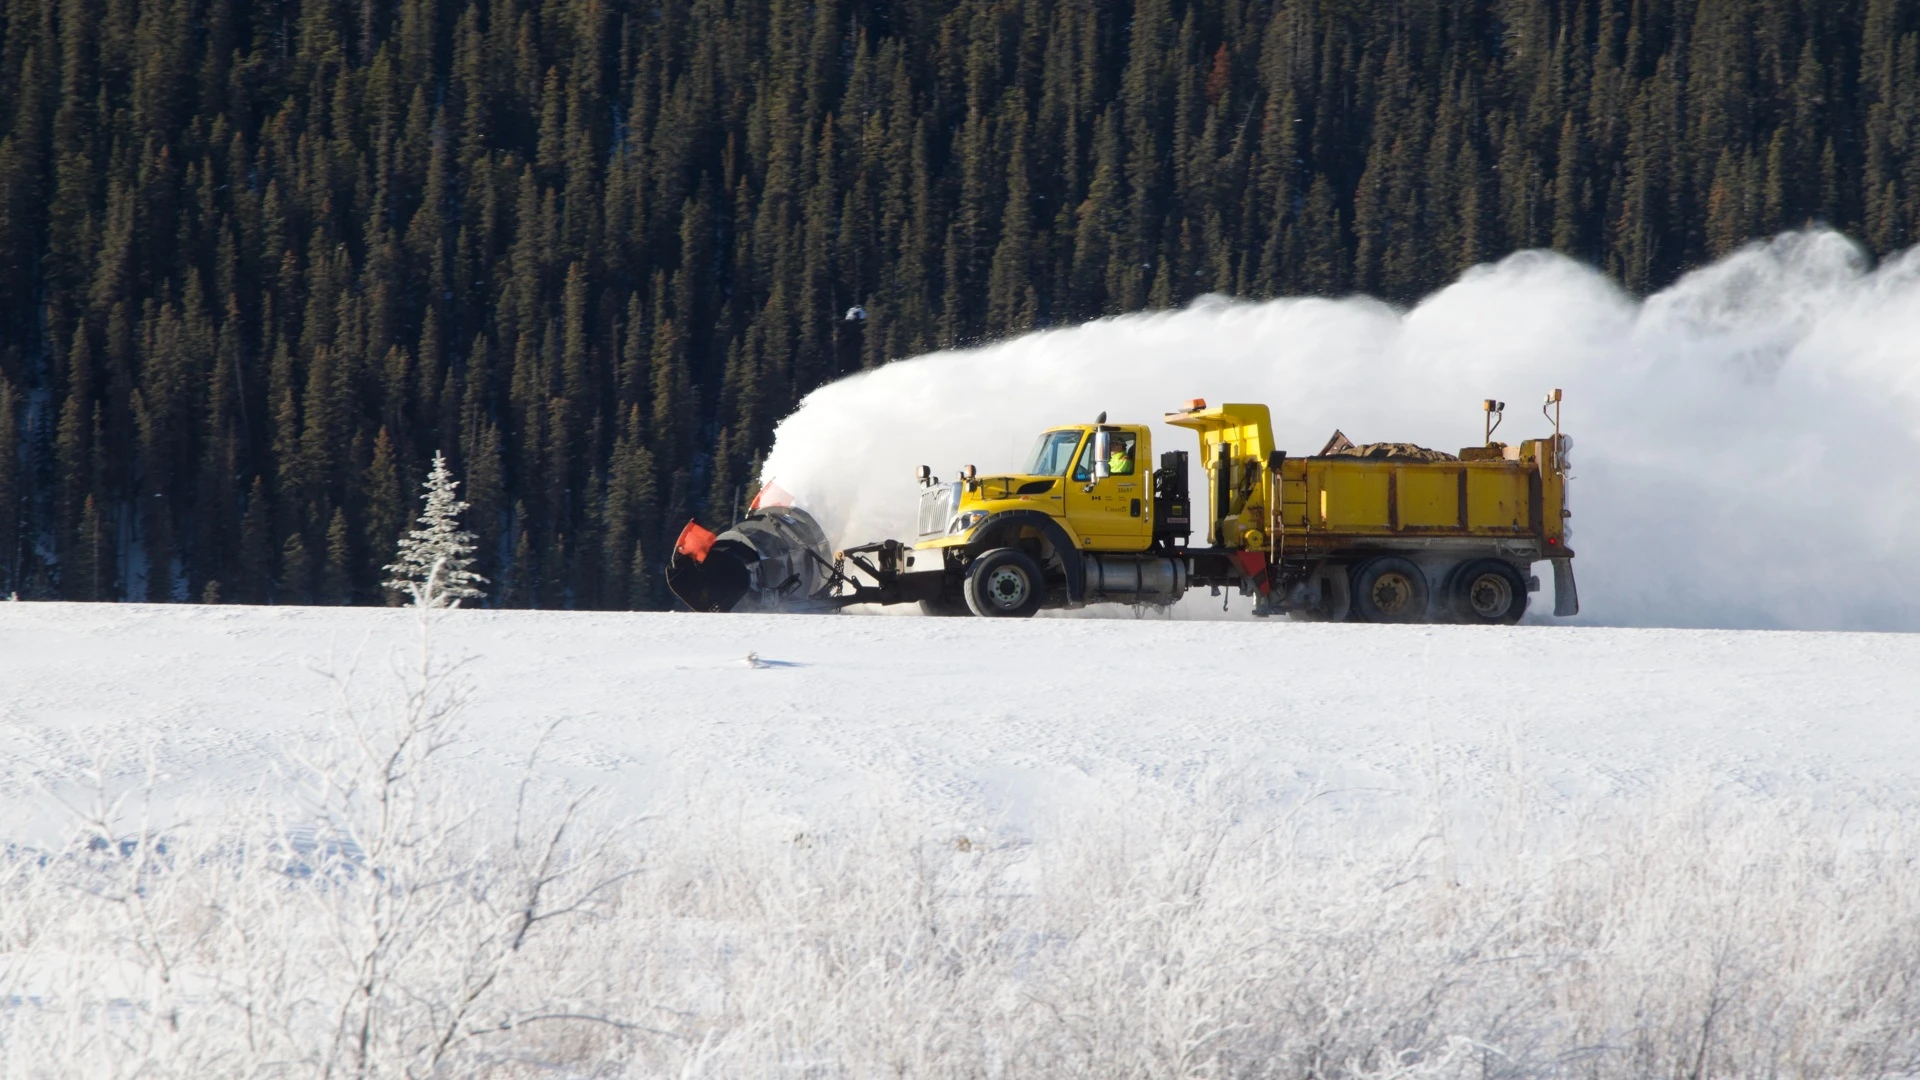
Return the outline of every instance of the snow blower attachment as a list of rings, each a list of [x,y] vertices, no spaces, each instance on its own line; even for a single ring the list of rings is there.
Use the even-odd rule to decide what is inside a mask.
[[[717,534],[690,520],[678,538],[667,571],[668,587],[693,610],[703,612],[800,612],[833,610],[838,605],[817,600],[834,572],[824,532],[809,514],[793,506],[756,508],[725,532]]]
[[[807,511],[788,505],[754,507],[744,519],[718,535],[691,520],[679,536],[667,570],[668,588],[692,609],[701,612],[825,613],[858,604],[889,604],[939,600],[946,583],[945,563],[937,557],[916,573],[910,546],[891,540],[830,553],[823,531]]]

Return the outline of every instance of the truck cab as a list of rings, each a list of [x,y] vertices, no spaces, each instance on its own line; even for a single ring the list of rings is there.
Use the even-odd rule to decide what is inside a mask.
[[[1019,472],[981,477],[970,470],[949,484],[924,476],[916,550],[929,551],[965,547],[1013,515],[1040,513],[1052,519],[1076,551],[1143,552],[1155,544],[1151,432],[1146,426],[1093,424],[1054,428],[1041,433]]]
[[[1186,547],[1191,517],[1185,492],[1186,452],[1167,454],[1155,469],[1150,427],[1138,424],[1108,424],[1104,414],[1092,424],[1058,426],[1041,432],[1018,472],[982,476],[969,466],[956,481],[942,482],[923,467],[918,537],[901,561],[902,572],[945,571],[939,596],[921,599],[923,610],[933,614],[1025,615],[1041,607],[1077,607],[1100,601],[1171,603],[1188,586],[1184,563],[1176,568],[1171,556]]]

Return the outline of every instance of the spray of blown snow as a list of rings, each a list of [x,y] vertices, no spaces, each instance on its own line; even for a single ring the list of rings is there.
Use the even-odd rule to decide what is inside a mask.
[[[1406,313],[1369,299],[1288,299],[1256,304],[1206,297],[1182,311],[1127,316],[904,361],[818,389],[780,427],[765,472],[816,514],[837,543],[912,536],[919,462],[946,476],[970,462],[986,470],[1014,469],[1039,429],[1108,412],[1117,420],[1152,420],[1192,398],[1270,403],[1281,447],[1311,454],[1337,426],[1357,441],[1406,440],[1449,450],[1480,441],[1482,397],[1512,402],[1500,438],[1536,437],[1549,430],[1531,407],[1552,386],[1567,390],[1566,429],[1573,437],[1572,537],[1587,622],[1621,625],[1920,630],[1920,248],[1870,270],[1866,254],[1840,234],[1808,231],[1757,244],[1638,303],[1590,268],[1550,253],[1528,252],[1473,270]],[[1154,449],[1192,448],[1190,434],[1160,426]]]

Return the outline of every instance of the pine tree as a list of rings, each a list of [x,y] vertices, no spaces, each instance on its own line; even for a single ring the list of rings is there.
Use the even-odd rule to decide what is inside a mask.
[[[377,433],[361,489],[365,502],[361,549],[374,572],[361,580],[378,581],[385,569],[379,553],[390,549],[400,539],[405,523],[404,495],[393,442],[386,428],[382,427]]]
[[[462,601],[483,599],[485,594],[477,587],[487,581],[472,570],[474,535],[460,527],[459,517],[469,506],[455,496],[458,483],[452,478],[443,453],[436,452],[429,475],[424,483],[423,510],[417,521],[419,527],[410,531],[399,543],[395,562],[385,567],[390,576],[383,587],[408,597],[415,607],[432,608],[457,607]]]
[[[505,601],[508,607],[533,607],[538,603],[540,592],[540,568],[529,531],[524,525],[520,525],[515,534],[515,541],[508,569],[508,577]],[[524,522],[526,517],[524,505],[516,504],[512,518],[515,523]]]
[[[22,557],[19,528],[22,508],[22,493],[19,477],[20,440],[17,422],[19,402],[17,393],[4,375],[0,375],[0,592],[15,593],[21,588]]]
[[[61,585],[63,594],[70,599],[85,601],[112,599],[111,590],[113,560],[106,524],[92,494],[86,494],[83,501],[68,559],[63,567]]]
[[[1030,258],[1033,239],[1027,134],[1023,122],[1015,135],[1005,174],[1006,209],[1002,217],[1002,236],[992,258],[988,281],[985,327],[990,334],[1026,328],[1025,291],[1032,278]]]
[[[281,577],[274,594],[276,603],[289,604],[305,604],[311,601],[312,562],[304,539],[299,532],[288,533],[283,543],[280,558]]]
[[[263,478],[256,476],[251,484],[241,526],[238,600],[243,603],[264,604],[268,602],[273,571],[273,562],[270,542],[271,512]]]
[[[343,511],[337,507],[333,512],[327,532],[326,558],[322,569],[319,598],[321,603],[331,605],[344,605],[352,602],[353,596],[348,525]]]

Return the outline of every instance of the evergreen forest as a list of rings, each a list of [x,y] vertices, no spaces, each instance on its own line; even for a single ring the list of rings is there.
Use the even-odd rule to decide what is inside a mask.
[[[1821,221],[1885,255],[1920,240],[1920,0],[0,0],[0,597],[373,604],[437,449],[461,478],[493,605],[594,608],[661,607],[663,555],[688,517],[724,524],[739,504],[778,420],[814,386],[897,357],[1220,292],[1242,297],[1365,292],[1408,303],[1472,265],[1522,248],[1553,247],[1645,293],[1759,235]]]

